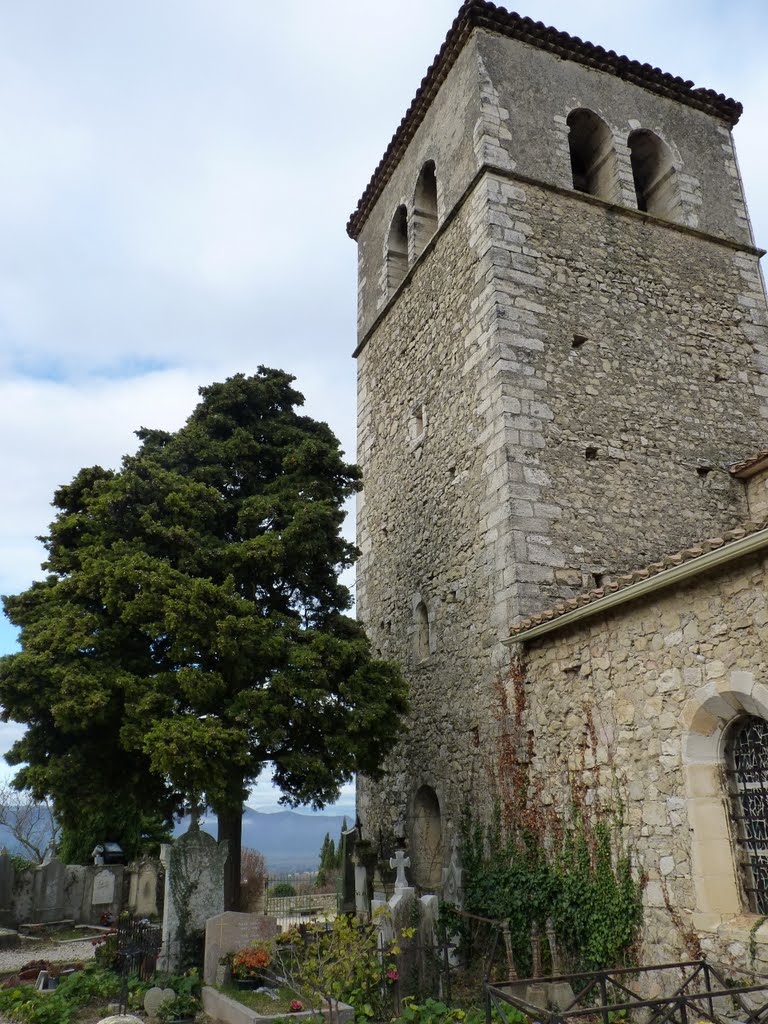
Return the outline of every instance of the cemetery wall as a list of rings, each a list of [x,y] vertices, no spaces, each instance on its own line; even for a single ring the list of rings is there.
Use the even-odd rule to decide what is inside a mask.
[[[528,797],[543,828],[553,814],[568,819],[574,799],[592,820],[599,812],[622,809],[624,839],[646,881],[644,892],[645,918],[641,962],[656,963],[696,955],[698,948],[722,963],[768,971],[768,931],[763,918],[744,912],[747,905],[738,870],[739,846],[729,812],[724,772],[729,724],[746,714],[768,718],[768,671],[765,658],[765,636],[768,625],[767,556],[753,555],[692,581],[516,646],[523,675],[506,683],[508,702],[519,710],[516,725],[505,735],[516,751],[516,777],[525,779]]]
[[[13,927],[26,923],[46,924],[65,920],[80,924],[99,924],[103,915],[111,915],[114,920],[124,909],[138,917],[158,916],[161,904],[158,900],[160,862],[147,860],[129,865],[65,865],[55,858],[37,867],[17,873],[10,858],[4,851],[0,856],[0,926]]]

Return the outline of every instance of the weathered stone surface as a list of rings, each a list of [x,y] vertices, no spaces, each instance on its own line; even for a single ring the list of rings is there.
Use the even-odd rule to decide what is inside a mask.
[[[114,900],[115,894],[115,878],[111,871],[105,869],[98,871],[93,880],[92,899],[92,903],[96,906],[107,904],[111,904]]]
[[[163,988],[159,986],[154,986],[145,993],[144,1002],[144,1009],[148,1016],[152,1019],[156,1018],[158,1011],[162,1004],[175,998],[176,994],[172,988]]]
[[[208,833],[198,830],[190,830],[173,843],[161,846],[161,859],[165,867],[165,893],[162,931],[163,953],[159,962],[161,969],[172,972],[178,964],[184,943],[192,941],[196,933],[204,932],[207,920],[223,912],[224,900],[224,867],[228,854],[226,841],[219,843]]]
[[[205,934],[204,981],[208,984],[214,984],[216,977],[216,969],[222,956],[241,949],[255,941],[268,940],[276,936],[280,930],[276,919],[262,914],[242,913],[228,911],[209,918],[205,926]]]
[[[715,119],[645,90],[498,35],[474,32],[361,228],[359,241],[358,452],[365,483],[358,500],[358,611],[377,651],[403,665],[411,686],[413,727],[389,759],[385,783],[357,783],[363,835],[388,858],[406,837],[412,858],[417,793],[428,786],[439,805],[444,859],[466,801],[481,818],[513,795],[512,766],[522,763],[544,806],[563,812],[577,783],[594,807],[618,784],[626,803],[626,828],[647,874],[646,956],[659,962],[686,954],[693,913],[718,917],[707,943],[722,956],[745,939],[731,922],[739,895],[728,841],[717,830],[709,841],[692,841],[687,772],[704,764],[723,725],[722,708],[754,714],[762,698],[731,677],[734,670],[765,678],[762,636],[768,623],[763,562],[759,559],[533,644],[518,674],[501,643],[514,620],[603,583],[605,575],[641,566],[735,526],[749,514],[745,489],[724,467],[766,445],[768,316],[729,131]],[[566,115],[578,107],[597,110],[610,130],[618,163],[616,194],[607,202],[573,190]],[[627,143],[631,131],[651,124],[670,147],[680,195],[674,223],[638,212]],[[421,254],[409,237],[409,270],[398,291],[387,295],[384,254],[394,211],[403,203],[411,215],[416,181],[426,160],[436,161],[438,230]],[[702,686],[713,692],[692,709],[686,704]],[[758,510],[766,500],[760,491],[749,502]]]
[[[115,1015],[111,1015],[100,1020],[97,1024],[143,1024],[140,1018],[133,1015],[128,1015],[119,1014]]]

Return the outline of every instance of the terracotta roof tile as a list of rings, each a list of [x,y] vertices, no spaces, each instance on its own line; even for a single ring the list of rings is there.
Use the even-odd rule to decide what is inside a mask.
[[[743,109],[740,103],[710,89],[694,88],[694,83],[664,72],[647,63],[641,63],[592,43],[506,10],[486,0],[465,0],[442,46],[422,81],[347,225],[348,235],[356,238],[372,207],[389,179],[403,152],[422,121],[438,90],[474,29],[482,28],[551,52],[560,57],[621,78],[650,91],[691,106],[719,119],[732,126],[737,123]]]
[[[558,601],[550,608],[542,610],[515,623],[509,632],[511,638],[537,625],[599,600],[607,593],[613,593],[650,578],[668,569],[701,557],[710,551],[720,548],[726,544],[738,541],[749,535],[768,528],[768,517],[759,521],[750,521],[739,527],[726,531],[723,535],[706,539],[699,544],[667,556],[662,560],[613,578],[606,579],[601,587],[582,592],[568,599]]]
[[[747,459],[737,463],[733,464],[729,467],[729,472],[733,475],[740,478],[747,478],[768,467],[768,449],[762,449]]]

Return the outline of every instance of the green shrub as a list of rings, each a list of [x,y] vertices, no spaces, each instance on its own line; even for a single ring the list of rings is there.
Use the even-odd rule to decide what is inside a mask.
[[[62,979],[55,991],[46,993],[37,992],[30,984],[0,991],[0,1012],[6,1014],[19,1024],[71,1024],[77,1011],[94,999],[108,1000],[118,995],[119,981],[117,976],[98,967],[90,967],[84,971],[77,972]]]
[[[293,885],[288,882],[283,881],[274,884],[270,890],[270,896],[277,898],[282,897],[292,897],[296,895],[296,891]]]

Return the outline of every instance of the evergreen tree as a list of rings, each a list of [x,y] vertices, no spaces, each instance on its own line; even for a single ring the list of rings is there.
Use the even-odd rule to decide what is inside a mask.
[[[57,515],[45,540],[47,579],[4,601],[7,615],[20,629],[21,652],[0,659],[0,698],[4,717],[27,724],[27,734],[13,746],[7,760],[21,767],[15,782],[53,800],[66,836],[81,832],[91,817],[99,820],[99,839],[120,838],[120,818],[162,820],[181,804],[212,807],[219,817],[219,836],[229,840],[226,906],[238,908],[242,808],[248,786],[268,763],[285,802],[324,806],[357,770],[372,774],[398,737],[406,704],[406,687],[397,667],[372,657],[362,626],[346,614],[352,601],[338,574],[353,563],[357,551],[341,535],[344,502],[359,486],[359,470],[343,461],[337,440],[327,425],[295,412],[303,400],[286,373],[261,367],[255,377],[238,376],[200,390],[202,400],[179,431],[139,430],[140,447],[115,473],[98,467],[84,469],[53,497]]]

